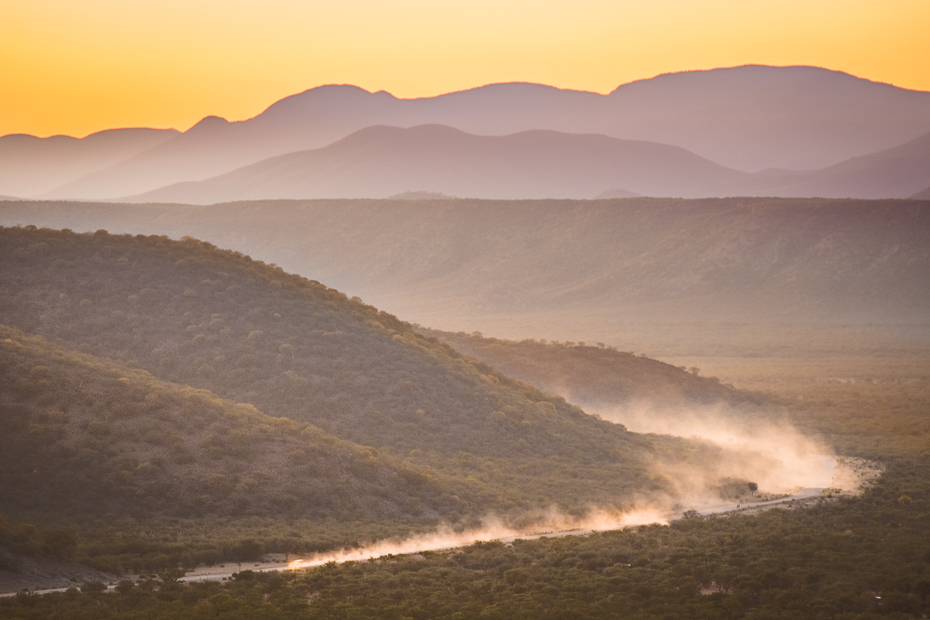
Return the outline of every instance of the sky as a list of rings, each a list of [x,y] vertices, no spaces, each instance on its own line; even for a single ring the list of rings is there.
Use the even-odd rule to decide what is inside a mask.
[[[211,113],[232,120],[250,118],[281,98],[323,84],[353,84],[371,91],[384,90],[405,98],[431,96],[498,82],[521,81],[606,93],[624,83],[670,72],[752,64],[820,66],[907,88],[930,91],[930,0],[475,0],[463,1],[425,0],[0,0],[0,135],[15,133],[82,136],[112,127],[171,127],[184,130]]]

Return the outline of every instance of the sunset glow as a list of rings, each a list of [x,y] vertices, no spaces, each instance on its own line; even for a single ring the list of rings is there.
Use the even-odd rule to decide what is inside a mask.
[[[650,2],[479,0],[469,3],[443,3],[426,0],[272,1],[89,0],[79,3],[56,0],[0,0],[0,135],[14,133],[83,135],[111,127],[140,126],[187,128],[209,113],[235,120],[251,117],[282,97],[326,83],[352,83],[372,91],[386,90],[399,97],[422,97],[503,81],[526,81],[607,93],[621,84],[667,72],[747,64],[816,65],[912,89],[930,90],[930,40],[926,35],[930,4],[922,0],[890,2],[846,1],[756,3],[722,0],[701,3],[669,0]]]

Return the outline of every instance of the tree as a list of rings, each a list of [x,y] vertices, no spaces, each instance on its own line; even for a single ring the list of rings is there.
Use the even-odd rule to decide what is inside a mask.
[[[749,482],[747,486],[751,494],[751,496],[753,496],[755,491],[758,489],[758,485],[754,482]]]

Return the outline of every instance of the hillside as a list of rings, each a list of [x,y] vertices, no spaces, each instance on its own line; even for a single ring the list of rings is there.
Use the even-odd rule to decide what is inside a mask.
[[[489,201],[467,200],[372,201],[255,201],[208,206],[47,203],[4,203],[0,208],[0,223],[180,236],[190,234],[319,279],[420,324],[450,331],[480,331],[500,337],[600,341],[656,358],[660,349],[676,356],[696,351],[717,355],[777,353],[791,347],[869,346],[874,336],[896,348],[927,342],[926,319],[930,314],[930,284],[923,274],[930,271],[930,208],[925,201],[876,201],[777,199],[672,200],[633,198],[603,201]],[[794,325],[807,330],[789,342],[786,337]]]
[[[486,337],[476,334],[454,333],[435,330],[422,330],[427,334],[449,343],[458,350],[497,368],[509,376],[522,380],[548,393],[557,394],[582,407],[602,405],[617,406],[646,403],[654,407],[696,406],[724,404],[746,408],[761,404],[757,399],[730,386],[722,385],[718,379],[697,376],[699,369],[689,370],[599,344],[526,340],[518,342]]]
[[[415,331],[410,325],[322,285],[192,239],[175,242],[163,237],[113,236],[101,231],[85,234],[29,228],[0,229],[0,257],[9,268],[0,273],[0,322],[78,350],[146,370],[161,380],[208,390],[229,401],[251,405],[265,414],[316,426],[338,438],[369,447],[388,462],[419,471],[428,495],[434,482],[458,497],[458,508],[444,513],[450,518],[531,511],[552,505],[581,513],[596,505],[618,505],[640,496],[671,497],[677,493],[672,481],[660,472],[684,460],[707,469],[710,477],[732,475],[720,449],[668,437],[638,435],[584,413],[558,397],[548,396]]]
[[[858,78],[848,74],[811,67],[745,66],[668,74],[619,86],[609,95],[559,89],[536,84],[496,84],[424,99],[399,99],[385,92],[370,93],[354,86],[321,86],[280,100],[256,117],[238,123],[211,116],[171,140],[84,176],[41,196],[56,199],[108,199],[145,192],[178,182],[203,180],[275,156],[302,150],[321,148],[364,128],[376,125],[407,127],[437,123],[478,135],[502,135],[531,130],[592,134],[678,146],[724,166],[748,172],[773,168],[796,170],[821,168],[854,157],[890,148],[930,131],[930,93],[911,91]],[[0,193],[33,197],[1,184]]]
[[[930,200],[930,187],[923,190],[918,192],[911,196],[912,199],[921,200]]]
[[[712,188],[740,182],[746,175],[720,166],[677,147],[653,143],[536,130],[499,137],[471,135],[442,125],[428,125],[405,129],[394,127],[369,127],[324,148],[280,156],[203,181],[174,185],[124,199],[133,202],[171,202],[207,204],[237,200],[286,198],[384,198],[411,190],[474,198],[507,199],[530,198],[591,198],[620,185],[640,194],[664,196],[703,196]]]
[[[47,522],[61,521],[64,515],[83,523],[95,518],[133,518],[151,521],[161,517],[214,518],[230,515],[322,520],[425,519],[460,507],[458,502],[416,472],[388,464],[371,450],[337,439],[308,424],[264,415],[253,407],[221,399],[213,393],[161,381],[144,371],[74,351],[0,325],[0,400],[5,406],[0,421],[0,512]]]

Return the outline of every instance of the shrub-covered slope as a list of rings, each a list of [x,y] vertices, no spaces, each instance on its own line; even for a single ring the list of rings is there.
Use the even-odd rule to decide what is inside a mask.
[[[456,491],[468,512],[532,508],[554,504],[570,508],[621,503],[637,494],[668,491],[667,481],[652,472],[656,458],[676,460],[700,453],[701,458],[714,458],[712,449],[687,447],[676,439],[636,435],[503,375],[414,330],[409,324],[319,284],[192,239],[175,242],[163,237],[87,235],[30,228],[0,229],[0,260],[9,267],[0,272],[0,322],[62,342],[68,346],[144,368],[161,379],[209,390],[223,398],[252,405],[269,415],[315,425],[343,439],[370,446]]]
[[[38,517],[55,514],[76,517],[124,515],[140,516],[281,515],[310,519],[428,518],[458,507],[458,502],[415,472],[392,467],[371,450],[334,438],[311,425],[264,415],[252,406],[224,400],[210,392],[159,381],[147,372],[73,351],[0,325],[0,465],[0,512]]]
[[[640,400],[656,406],[723,403],[735,405],[759,404],[757,399],[728,385],[724,385],[714,377],[706,378],[698,376],[696,368],[688,371],[657,360],[639,356],[600,344],[592,346],[581,343],[526,340],[518,342],[485,337],[478,334],[453,333],[434,330],[423,330],[428,334],[447,342],[460,351],[493,366],[509,376],[520,379],[548,393],[559,394],[576,404],[621,404]]]
[[[206,206],[89,204],[38,202],[2,203],[0,224],[30,224],[87,231],[99,228],[144,234],[190,235],[279,264],[291,272],[309,275],[430,327],[483,332],[519,339],[542,336],[564,340],[597,340],[654,352],[630,341],[648,325],[660,324],[676,331],[670,341],[701,339],[717,354],[726,343],[746,343],[753,325],[771,332],[790,324],[827,325],[878,323],[924,324],[930,313],[930,254],[925,241],[930,233],[930,208],[926,202],[748,198],[701,200],[634,198],[597,201],[366,200],[256,201]],[[720,324],[730,325],[725,331],[707,329]],[[681,345],[671,348],[676,356],[684,353]]]

